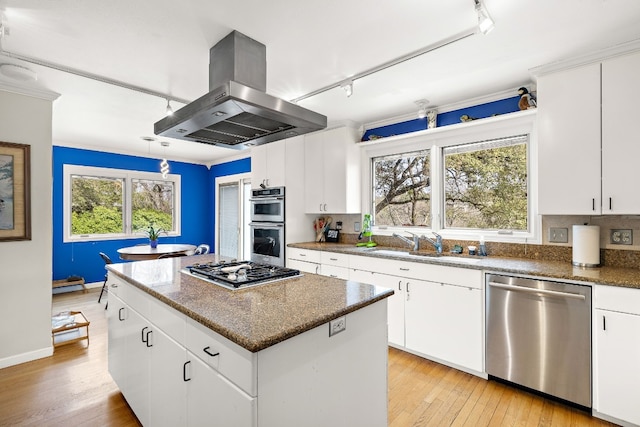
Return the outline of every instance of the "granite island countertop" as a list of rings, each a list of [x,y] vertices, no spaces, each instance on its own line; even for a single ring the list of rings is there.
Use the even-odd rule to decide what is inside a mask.
[[[253,353],[259,351],[339,317],[391,296],[394,291],[381,287],[310,274],[238,290],[230,290],[180,272],[182,268],[197,262],[217,262],[220,258],[214,254],[112,264],[106,266],[109,272],[131,284]]]
[[[640,270],[635,268],[609,267],[605,266],[593,268],[574,267],[571,263],[558,261],[531,260],[531,259],[503,257],[456,256],[451,254],[441,254],[445,257],[435,256],[435,252],[421,251],[413,252],[405,249],[386,247],[367,248],[359,247],[350,244],[309,242],[289,244],[288,247],[311,250],[324,251],[390,259],[395,259],[403,261],[427,263],[482,270],[489,272],[502,273],[550,278],[581,282],[589,284],[600,284],[636,288],[640,289]],[[401,252],[409,252],[412,256],[394,256],[390,253],[395,250]],[[385,251],[385,254],[376,253],[376,249]],[[472,258],[474,262],[468,262],[464,259]]]

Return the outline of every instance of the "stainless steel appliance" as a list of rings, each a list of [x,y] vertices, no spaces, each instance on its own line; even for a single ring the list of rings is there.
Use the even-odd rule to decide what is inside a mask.
[[[210,49],[209,82],[209,92],[154,124],[154,133],[158,135],[229,148],[242,149],[307,133],[326,128],[327,120],[325,116],[273,96],[266,93],[266,46],[236,31],[233,31]]]
[[[591,286],[489,274],[486,279],[486,370],[488,374],[565,400],[586,407],[591,407]]]
[[[275,188],[256,189],[252,190],[252,197],[250,198],[251,212],[251,222],[273,222],[284,223],[285,219],[285,187],[273,187]]]
[[[284,267],[285,263],[285,187],[276,187],[274,188],[264,188],[252,190],[252,197],[250,198],[251,220],[250,224],[251,242],[251,260],[255,262],[269,264]]]
[[[215,284],[232,290],[246,288],[252,286],[269,283],[289,278],[301,276],[300,271],[288,268],[256,263],[249,261],[232,261],[234,262],[206,263],[198,263],[185,267],[182,272],[202,279]]]

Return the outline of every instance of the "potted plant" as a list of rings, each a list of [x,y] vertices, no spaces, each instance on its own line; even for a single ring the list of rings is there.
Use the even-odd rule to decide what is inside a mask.
[[[158,243],[158,239],[161,234],[167,234],[165,230],[160,227],[155,228],[153,224],[150,224],[147,230],[145,231],[149,239],[150,245],[152,248],[156,248]]]

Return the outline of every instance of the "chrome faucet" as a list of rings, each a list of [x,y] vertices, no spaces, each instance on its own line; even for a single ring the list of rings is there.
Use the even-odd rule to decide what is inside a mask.
[[[398,238],[405,242],[406,243],[412,246],[412,251],[417,251],[419,247],[419,237],[417,234],[411,233],[413,237],[413,240],[410,239],[404,236],[400,235],[396,233],[393,233],[393,236]]]
[[[441,255],[443,247],[442,242],[442,236],[434,232],[431,233],[435,236],[435,241],[432,239],[423,235],[422,238],[426,240],[431,244],[433,245],[437,253]]]

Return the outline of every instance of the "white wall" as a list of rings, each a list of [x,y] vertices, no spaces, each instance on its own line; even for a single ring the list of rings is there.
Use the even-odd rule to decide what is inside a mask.
[[[52,173],[52,102],[58,95],[50,92],[30,91],[28,96],[19,88],[0,83],[0,141],[31,145],[31,221],[32,239],[28,241],[0,242],[0,327],[0,368],[52,355],[51,329],[52,263],[52,205],[51,201]]]

